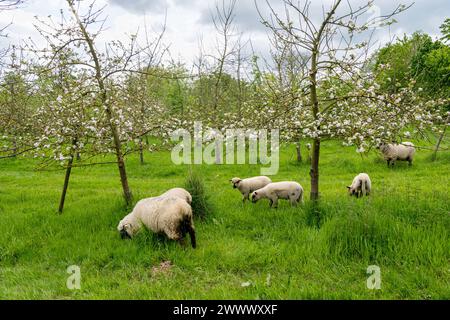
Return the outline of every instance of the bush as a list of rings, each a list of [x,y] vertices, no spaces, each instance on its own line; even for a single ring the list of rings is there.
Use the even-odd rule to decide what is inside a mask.
[[[199,218],[204,219],[210,215],[212,211],[210,202],[209,197],[206,193],[205,189],[204,180],[198,173],[191,169],[189,169],[185,184],[185,189],[191,194],[192,198],[192,204],[191,204],[194,216]]]

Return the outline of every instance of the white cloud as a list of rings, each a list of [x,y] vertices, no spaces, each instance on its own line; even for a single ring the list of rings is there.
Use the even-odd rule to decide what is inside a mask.
[[[139,27],[142,33],[145,20],[149,29],[160,30],[167,13],[167,29],[165,37],[165,42],[170,44],[172,56],[176,59],[180,58],[185,62],[190,63],[198,53],[198,42],[201,37],[207,51],[212,52],[215,41],[215,31],[208,17],[214,7],[215,1],[187,0],[131,0],[124,1],[114,0],[99,0],[97,5],[110,4],[105,12],[108,16],[108,28],[102,36],[101,41],[108,41],[113,39],[126,40],[128,35],[136,32]],[[380,43],[385,43],[393,34],[400,35],[404,33],[410,34],[418,29],[433,35],[439,35],[439,26],[446,17],[450,16],[450,7],[447,0],[416,0],[415,5],[406,12],[397,17],[398,23],[391,27],[391,33],[384,31],[376,34]],[[8,29],[9,39],[0,39],[0,45],[5,47],[9,43],[19,43],[21,39],[25,39],[30,36],[39,44],[44,43],[33,27],[34,15],[45,17],[49,15],[58,16],[60,8],[67,8],[67,4],[62,0],[45,1],[41,0],[28,0],[22,8],[0,14],[0,25],[6,25],[12,21],[13,25]],[[238,27],[244,34],[244,38],[251,38],[255,51],[264,51],[267,56],[268,42],[265,33],[265,29],[259,22],[260,18],[254,6],[254,0],[238,0],[235,20]],[[396,6],[401,1],[379,0],[374,3],[380,7],[381,13],[385,13]],[[317,20],[321,17],[322,6],[320,1],[314,1],[311,8],[312,13]],[[257,0],[258,5],[264,13],[268,12],[264,0]],[[283,9],[279,6],[280,1],[271,0],[277,10]],[[353,0],[351,3],[356,6],[363,0]],[[325,8],[332,0],[324,0]],[[408,0],[401,3],[408,4]]]

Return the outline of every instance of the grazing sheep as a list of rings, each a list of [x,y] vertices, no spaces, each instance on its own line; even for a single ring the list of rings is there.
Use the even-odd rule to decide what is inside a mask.
[[[159,197],[147,198],[139,201],[134,208],[132,212],[123,218],[119,223],[117,228],[122,238],[133,238],[143,225],[153,232],[165,234],[168,238],[179,242],[184,245],[185,234],[189,233],[192,247],[196,248],[196,242],[192,211],[190,205],[183,199],[175,197]]]
[[[378,146],[380,150],[383,154],[388,166],[392,164],[392,166],[394,165],[396,160],[404,161],[408,161],[411,166],[415,152],[414,144],[410,142],[404,142],[401,144],[388,144],[382,143]]]
[[[277,208],[279,198],[283,199],[290,200],[291,205],[296,206],[298,202],[303,202],[303,195],[304,191],[302,187],[299,183],[291,181],[287,181],[285,182],[281,182],[271,183],[267,185],[263,188],[257,190],[252,193],[252,202],[255,203],[259,200],[263,198],[268,198],[270,202],[270,207]]]
[[[259,177],[255,177],[243,179],[236,177],[229,181],[233,183],[233,188],[237,188],[241,193],[243,196],[243,202],[245,203],[246,200],[249,200],[249,195],[254,191],[262,188],[272,182],[271,179],[265,176],[257,176]]]
[[[350,196],[351,196],[355,195],[357,198],[362,196],[369,195],[371,191],[371,181],[369,176],[365,173],[359,173],[354,179],[351,185],[352,186],[347,186],[348,191]]]
[[[186,190],[182,188],[173,188],[160,195],[160,197],[175,197],[180,198],[184,200],[189,204],[193,203],[192,202],[192,197],[190,193]]]

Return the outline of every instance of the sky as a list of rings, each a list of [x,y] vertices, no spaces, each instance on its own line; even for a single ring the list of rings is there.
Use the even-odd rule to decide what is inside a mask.
[[[97,0],[96,5],[100,7],[106,4],[105,13],[109,17],[106,24],[107,29],[102,35],[101,41],[105,42],[116,39],[125,40],[130,35],[141,29],[141,35],[145,24],[151,32],[159,33],[166,19],[166,30],[163,42],[170,47],[171,58],[190,65],[199,53],[199,43],[201,42],[206,53],[210,52],[215,48],[216,34],[211,16],[214,11],[216,0]],[[394,37],[412,33],[419,30],[427,33],[436,38],[440,36],[439,27],[446,18],[450,17],[450,0],[416,0],[410,9],[396,17],[397,23],[386,29],[378,31],[374,39],[381,45]],[[0,39],[0,46],[5,46],[12,43],[17,44],[30,36],[36,44],[44,44],[44,40],[38,35],[34,28],[35,16],[46,17],[50,15],[58,17],[60,9],[68,10],[65,0],[25,0],[25,4],[16,10],[0,12],[0,27],[11,23],[6,32],[9,37]],[[237,0],[235,15],[234,19],[236,28],[244,40],[250,39],[255,52],[264,56],[268,55],[269,46],[267,38],[268,29],[260,23],[261,19],[255,7],[256,2],[262,14],[267,16],[268,8],[265,0]],[[375,6],[371,14],[386,14],[400,4],[410,5],[414,2],[410,0],[399,1],[395,0],[375,0]],[[311,12],[314,18],[320,19],[322,12],[322,7],[328,8],[333,0],[313,0],[311,6]],[[268,0],[278,12],[282,12],[281,0]],[[355,7],[364,2],[361,0],[349,0]],[[89,4],[89,0],[83,2]]]

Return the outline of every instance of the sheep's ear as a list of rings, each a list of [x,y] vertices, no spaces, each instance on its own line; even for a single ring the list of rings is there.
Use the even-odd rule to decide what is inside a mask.
[[[347,186],[347,189],[351,189],[351,187],[349,186]]]
[[[257,192],[255,190],[254,195],[257,195]]]

